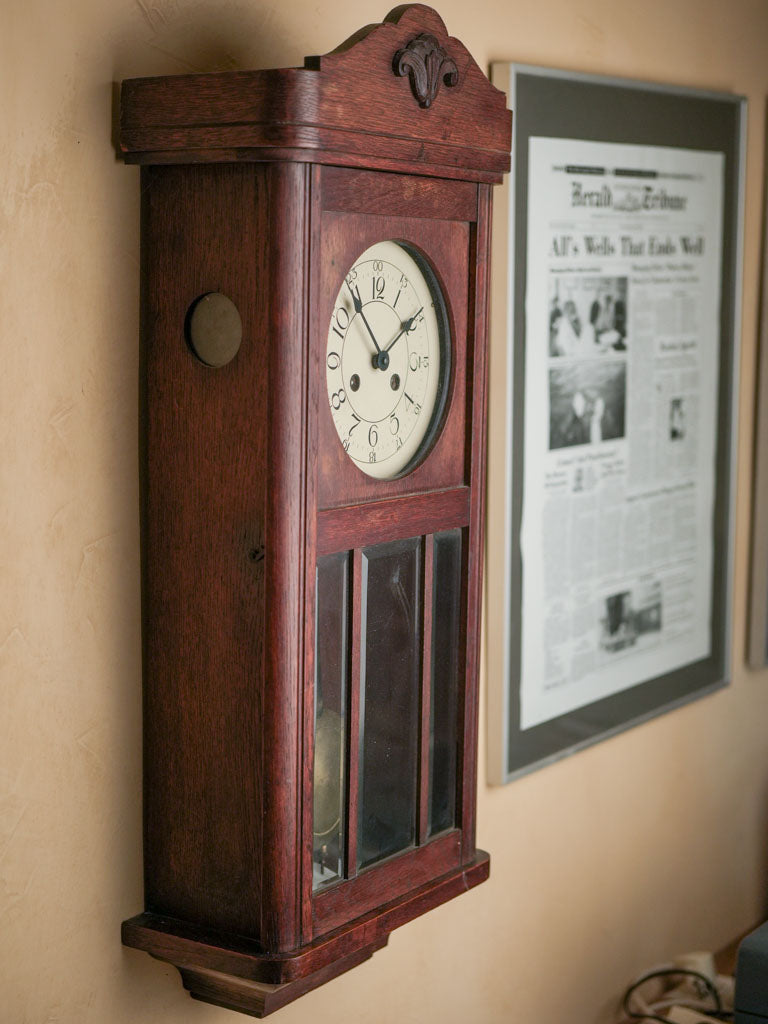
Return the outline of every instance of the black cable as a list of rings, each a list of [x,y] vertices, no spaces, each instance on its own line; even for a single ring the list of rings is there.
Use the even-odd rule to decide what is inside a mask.
[[[630,1008],[629,1001],[638,988],[650,980],[667,977],[691,977],[700,981],[714,1001],[714,1010],[706,1012],[723,1019],[732,1016],[723,1010],[722,1003],[717,989],[708,977],[696,971],[688,969],[664,968],[644,974],[625,991],[622,1007],[626,1015],[632,1019],[639,1020],[650,1020],[665,1024],[675,1024],[667,1018],[657,1014],[636,1012]]]

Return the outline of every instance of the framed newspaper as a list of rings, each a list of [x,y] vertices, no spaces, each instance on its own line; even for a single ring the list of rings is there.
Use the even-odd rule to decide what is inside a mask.
[[[732,552],[745,124],[746,102],[742,97],[509,64],[495,64],[492,81],[506,91],[514,116],[511,182],[497,208],[495,273],[493,323],[507,323],[507,367],[491,366],[491,431],[506,435],[506,453],[491,455],[488,577],[489,777],[499,784],[728,684],[730,667]]]

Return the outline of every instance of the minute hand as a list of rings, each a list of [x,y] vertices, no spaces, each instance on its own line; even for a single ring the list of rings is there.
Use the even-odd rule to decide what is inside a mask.
[[[402,335],[410,331],[416,319],[421,313],[424,307],[422,307],[411,317],[401,325],[401,330],[383,351],[388,352],[399,339]]]

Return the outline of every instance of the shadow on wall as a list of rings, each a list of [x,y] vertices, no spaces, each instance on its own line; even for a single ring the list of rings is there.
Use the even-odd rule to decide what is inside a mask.
[[[301,65],[305,56],[332,48],[339,34],[313,10],[299,22],[291,9],[212,1],[186,9],[176,0],[137,0],[112,34],[111,83],[92,83],[104,112],[104,146],[110,146],[117,162],[120,85],[124,78],[239,70]],[[114,898],[109,902],[124,919],[143,910],[141,855],[141,753],[139,639],[136,629],[136,575],[123,579],[124,633],[114,641],[123,670],[116,681],[123,691],[115,694],[116,720],[121,722],[123,758],[118,762],[113,811],[123,834],[118,857],[110,866]],[[119,190],[115,198],[115,224],[119,224],[122,246],[132,255],[127,264],[135,269],[133,278],[128,278],[124,270],[114,282],[132,313],[116,326],[112,342],[123,350],[122,372],[138,376],[139,258],[139,168],[122,166],[117,169]],[[132,951],[124,950],[121,990],[127,1005],[144,1006],[149,980],[164,975],[180,1002],[184,998],[175,970]],[[116,435],[129,440],[138,437],[138,380],[133,381],[137,401],[112,409],[113,418],[125,410],[124,421],[111,424]],[[124,453],[116,473],[137,473],[138,451],[132,455]],[[118,921],[113,918],[106,922],[108,943],[119,942]],[[140,557],[137,549],[130,559],[135,567]],[[138,519],[138,507],[124,513]],[[161,991],[167,994],[169,988],[161,982]],[[113,381],[110,388],[126,387]]]
[[[328,19],[313,11],[299,22],[289,13],[291,8],[242,6],[214,4],[196,7],[193,19],[177,0],[154,0],[152,4],[137,0],[131,24],[118,33],[112,56],[112,122],[111,137],[113,150],[118,153],[119,100],[121,80],[128,78],[302,66],[306,56],[327,52],[337,43],[338,37],[328,25]]]
[[[210,3],[195,6],[193,16],[175,0],[154,0],[152,5],[136,0],[137,13],[115,42],[112,64],[114,81],[132,77],[301,66],[305,56],[329,49],[338,41],[331,22],[318,11],[306,11],[298,21],[290,6]]]

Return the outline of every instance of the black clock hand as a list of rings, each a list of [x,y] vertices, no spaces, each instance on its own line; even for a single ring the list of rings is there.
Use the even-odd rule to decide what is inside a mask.
[[[361,315],[363,321],[374,344],[377,353],[381,353],[381,349],[365,316],[363,309],[363,305],[359,295],[359,290],[355,293],[348,281],[346,283],[352,297],[354,308],[356,313]]]
[[[423,310],[423,306],[411,317],[401,325],[401,329],[395,337],[384,350],[385,352],[389,352],[390,350],[402,335],[410,331],[416,319]]]

